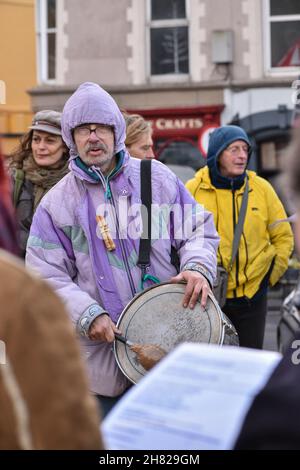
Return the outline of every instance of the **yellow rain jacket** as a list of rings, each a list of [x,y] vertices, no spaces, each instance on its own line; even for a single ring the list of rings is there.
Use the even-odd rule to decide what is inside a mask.
[[[263,279],[269,271],[274,260],[269,282],[272,287],[277,282],[287,269],[289,258],[293,249],[293,235],[289,222],[275,223],[281,219],[286,218],[286,213],[279,199],[271,185],[264,179],[258,176],[252,171],[247,171],[249,179],[249,195],[246,215],[238,252],[232,270],[229,274],[227,298],[242,297],[252,298],[258,290]],[[241,205],[245,184],[238,190],[233,191],[229,189],[217,189],[212,185],[207,165],[198,171],[193,179],[189,180],[186,184],[187,188],[198,202],[213,213],[215,224],[221,240],[218,252],[218,261],[228,272],[231,256],[234,231]]]

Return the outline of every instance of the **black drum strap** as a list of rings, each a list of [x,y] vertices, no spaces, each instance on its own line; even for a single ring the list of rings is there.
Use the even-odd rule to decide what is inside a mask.
[[[141,191],[141,205],[142,203],[141,213],[143,228],[142,234],[140,239],[138,265],[142,271],[142,275],[145,275],[146,269],[150,264],[151,235],[151,220],[152,198],[151,170],[151,160],[146,159],[141,161],[140,179]]]
[[[140,241],[139,252],[139,256],[137,264],[142,269],[142,276],[144,276],[146,272],[146,268],[150,266],[151,235],[151,219],[152,197],[151,171],[152,167],[151,164],[152,160],[145,160],[147,159],[141,161],[140,179],[141,191],[141,199],[142,207],[141,211],[143,230]],[[178,273],[180,270],[180,261],[176,250],[172,245],[171,250],[171,263],[176,269]]]

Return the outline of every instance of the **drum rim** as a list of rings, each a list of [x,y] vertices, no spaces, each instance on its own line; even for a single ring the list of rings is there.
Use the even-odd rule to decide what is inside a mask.
[[[186,285],[186,282],[169,283],[171,282],[163,282],[147,288],[135,295],[122,311],[120,315],[116,324],[117,328],[119,327],[124,315],[137,300],[147,292],[154,289],[162,286],[171,285]],[[212,292],[208,292],[208,296],[210,300],[219,314],[218,317],[219,321],[220,333],[218,340],[218,343],[214,343],[220,345],[224,342],[225,332],[224,315],[219,305]],[[138,383],[131,377],[130,378],[128,371],[126,371],[120,361],[117,350],[117,341],[114,341],[113,350],[114,356],[118,366],[127,379],[134,384]],[[141,378],[145,376],[140,371],[136,371],[141,375]],[[126,349],[129,346],[124,345]]]

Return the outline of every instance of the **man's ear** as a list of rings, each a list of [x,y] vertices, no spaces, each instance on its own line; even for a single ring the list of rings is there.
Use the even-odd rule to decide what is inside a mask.
[[[78,151],[77,147],[76,145],[74,133],[75,129],[72,129],[71,132],[72,139],[76,150],[77,153]],[[68,150],[69,152],[69,149]]]

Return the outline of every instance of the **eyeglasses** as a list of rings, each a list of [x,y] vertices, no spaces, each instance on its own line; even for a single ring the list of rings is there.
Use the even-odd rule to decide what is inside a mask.
[[[88,126],[81,126],[74,129],[74,135],[84,138],[90,137],[90,136],[94,131],[98,138],[102,138],[114,132],[113,131],[112,127],[103,125],[98,125],[93,128],[92,128]]]
[[[247,145],[241,146],[234,145],[234,146],[226,148],[226,152],[227,150],[232,156],[236,156],[240,154],[241,153],[247,154],[247,156],[249,152],[249,148]]]

